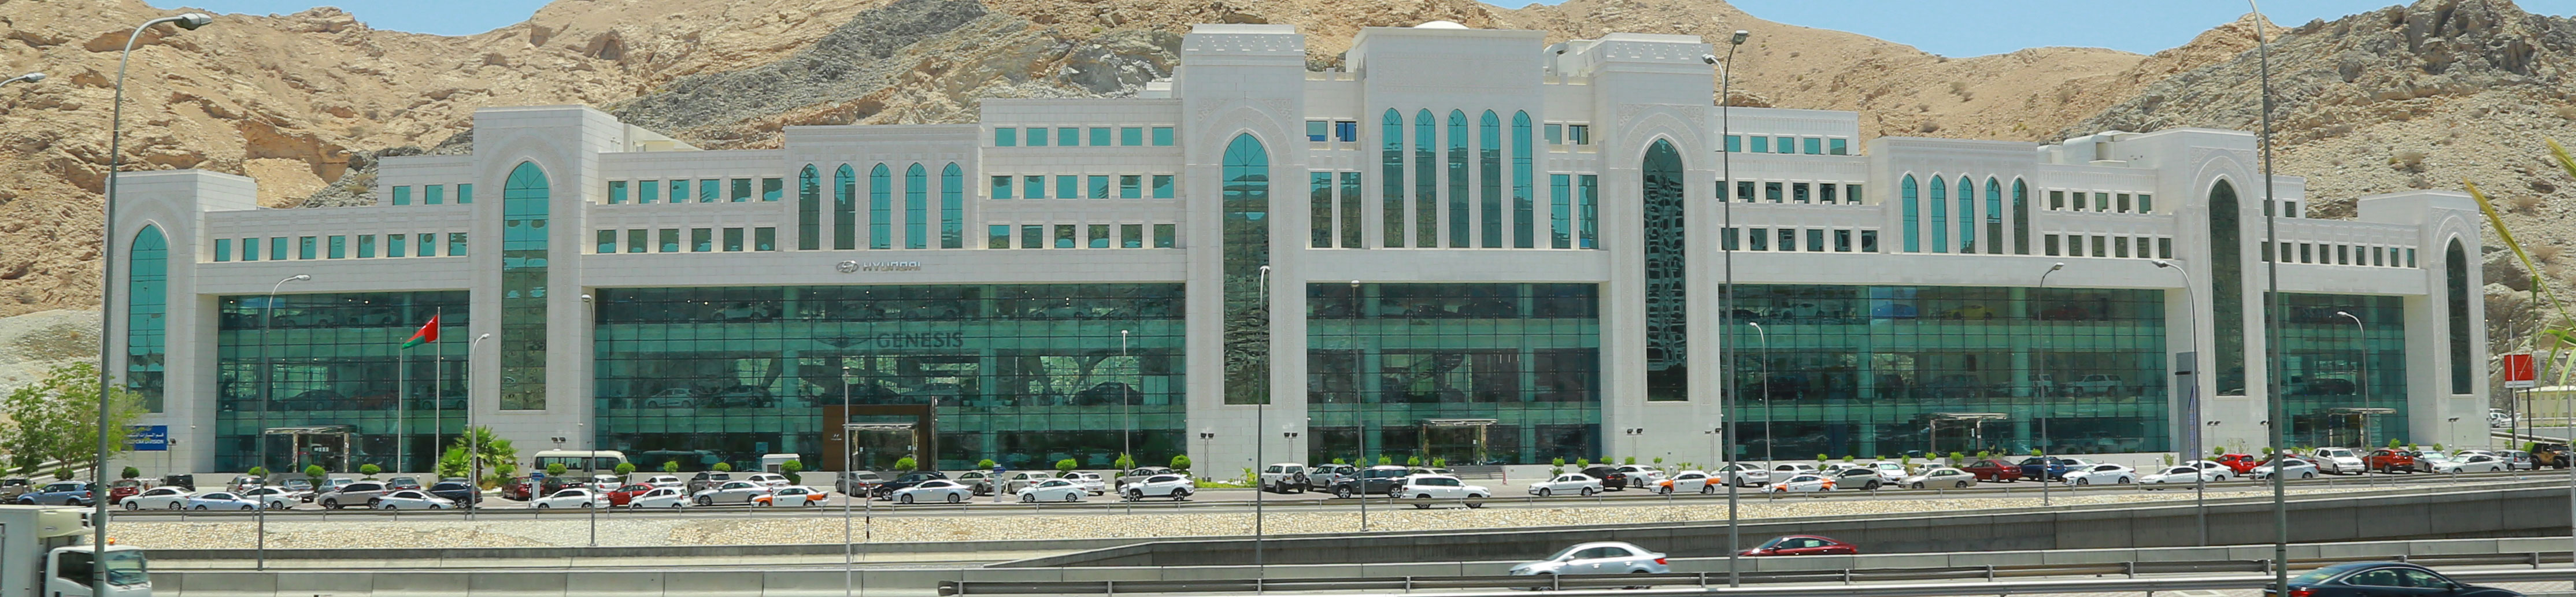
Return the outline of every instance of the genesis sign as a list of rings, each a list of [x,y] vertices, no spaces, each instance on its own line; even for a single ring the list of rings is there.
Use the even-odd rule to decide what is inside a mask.
[[[869,262],[849,261],[842,261],[835,265],[838,272],[845,273],[880,272],[898,272],[919,271],[923,268],[920,262],[914,261]]]

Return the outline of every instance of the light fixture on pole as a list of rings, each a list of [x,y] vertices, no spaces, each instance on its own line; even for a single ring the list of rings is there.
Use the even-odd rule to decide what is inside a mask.
[[[2285,305],[2279,286],[2279,264],[2285,255],[2266,260],[2267,295],[2264,330],[2269,394],[2266,398],[2267,423],[2272,453],[2285,454],[2284,437],[2289,424],[2283,394],[2286,388],[2281,375],[2284,369],[2277,334],[2279,317]],[[2267,247],[2279,247],[2278,216],[2283,207],[2277,200],[2274,179],[2271,116],[2273,105],[2270,82],[2268,37],[2265,31],[2268,19],[2264,18],[2255,0],[2247,1],[2256,18],[2254,30],[2257,41],[2260,85],[2259,140],[2264,192],[2265,242]],[[2277,586],[2285,591],[2289,580],[2287,551],[2286,474],[2272,474],[2275,547],[2272,565]]]
[[[2042,484],[2043,507],[2050,505],[2050,474],[2058,465],[2054,457],[2049,455],[2048,413],[2052,408],[2048,401],[2047,390],[2056,383],[2052,374],[2048,374],[2047,382],[2042,384],[2036,375],[2029,381],[2037,388],[2039,416],[2035,417],[2040,425],[2039,457],[2040,459],[2039,480]],[[2040,277],[2033,294],[2044,294],[2048,277],[2066,267],[2065,262],[2055,262]],[[2049,348],[2053,348],[2053,335],[2050,330],[2042,329],[2041,333]],[[2040,366],[2044,369],[2048,366],[2047,354],[2043,353]],[[2046,321],[2044,306],[2037,318]]]
[[[480,437],[473,425],[475,408],[471,399],[473,393],[470,387],[467,391],[468,399],[466,406],[466,426],[464,430],[468,445],[466,456],[469,474],[468,479],[471,501],[466,507],[468,521],[472,520],[483,496],[483,490],[479,483],[479,472],[483,465],[479,441]],[[470,372],[472,362],[480,343],[493,337],[492,333],[483,333],[478,335],[469,342],[469,348],[466,360]]]
[[[146,29],[158,24],[171,23],[183,29],[193,30],[211,23],[214,17],[203,13],[190,12],[149,20],[139,25],[130,33],[121,53],[111,108],[109,166],[103,190],[102,265],[102,306],[112,304],[112,297],[106,295],[115,288],[116,272],[115,238],[118,234],[115,217],[118,173],[121,169],[121,122],[124,77],[134,43]],[[114,360],[110,341],[114,317],[104,317],[102,321],[97,388],[99,398],[97,456],[92,464],[92,488],[104,488],[107,484],[107,458],[118,435],[109,430],[112,401],[107,399],[112,385]],[[93,558],[104,560],[109,524],[108,499],[95,499],[93,505]],[[94,566],[90,588],[94,594],[106,594],[109,565]],[[23,74],[17,79],[34,80]]]
[[[1267,406],[1270,401],[1269,379],[1267,379],[1269,347],[1263,346],[1261,356],[1265,378],[1259,381],[1261,393],[1259,402],[1256,406],[1256,419],[1252,434],[1255,445],[1255,452],[1251,468],[1257,471],[1261,466],[1267,441],[1262,432],[1266,425],[1265,421]],[[1256,579],[1266,577],[1264,526],[1263,528],[1266,490],[1262,488],[1257,475],[1251,480],[1256,489],[1255,498],[1255,551]],[[1270,288],[1271,265],[1261,265],[1259,269],[1259,306],[1264,330],[1269,329],[1271,321]]]
[[[1772,405],[1773,397],[1769,390],[1768,355],[1767,329],[1758,322],[1746,321],[1747,325],[1755,330],[1760,343],[1760,361],[1757,373],[1761,376],[1758,389],[1764,410],[1763,426],[1765,447],[1765,462],[1776,461],[1776,441],[1773,435],[1773,410]]]
[[[1374,409],[1369,412],[1358,412],[1358,407],[1367,403],[1365,394],[1369,392],[1368,381],[1379,376],[1366,375],[1366,363],[1370,357],[1368,349],[1372,347],[1360,347],[1359,361],[1353,363],[1354,373],[1361,376],[1357,390],[1364,395],[1353,397],[1357,400],[1354,414],[1358,429],[1358,455],[1352,481],[1359,498],[1360,531],[1366,533],[1368,526],[1366,471],[1371,466],[1368,456],[1368,424]],[[1361,333],[1359,329],[1362,320],[1366,318],[1367,304],[1362,295],[1361,281],[1355,279],[1349,281],[1353,337],[1375,339]]]
[[[11,83],[17,83],[21,82],[32,83],[39,82],[45,79],[47,75],[41,72],[30,72],[4,80],[0,80],[0,86],[4,86]]]
[[[1733,303],[1732,253],[1733,249],[1732,204],[1737,200],[1732,196],[1731,161],[1732,150],[1724,145],[1731,136],[1731,71],[1736,50],[1749,39],[1749,30],[1735,30],[1729,38],[1727,58],[1721,63],[1715,55],[1703,55],[1703,62],[1719,68],[1721,91],[1718,103],[1720,110],[1720,143],[1721,172],[1717,194],[1721,201],[1721,231],[1729,237],[1721,242],[1722,276],[1718,314],[1719,329],[1724,329]],[[1738,528],[1739,486],[1730,478],[1728,484],[1728,587],[1740,587],[1740,570],[1736,553],[1742,549]],[[1718,348],[1719,366],[1720,419],[1721,429],[1731,429],[1734,425],[1734,390],[1728,387],[1732,363],[1726,359],[1729,347],[1722,341]],[[1732,432],[1720,432],[1723,447],[1720,455],[1730,472],[1735,468],[1735,438]]]
[[[2194,349],[2185,353],[2192,356],[2194,362],[2180,365],[2178,370],[2192,373],[2189,384],[2182,389],[2187,400],[2197,402],[2200,366],[2198,362],[2197,321],[2198,306],[2192,292],[2190,274],[2179,265],[2165,259],[2156,259],[2151,262],[2160,269],[2172,269],[2181,275],[2186,306],[2183,310],[2189,315],[2189,340],[2186,345]],[[2199,546],[2208,546],[2208,529],[2205,505],[2207,470],[2196,465],[2191,467],[2195,475],[2195,514],[2198,527]],[[2187,443],[2183,456],[2186,464],[2199,453],[2201,425],[2194,420],[2187,428],[2196,440]],[[2198,407],[2185,410],[2191,413],[2202,412]]]

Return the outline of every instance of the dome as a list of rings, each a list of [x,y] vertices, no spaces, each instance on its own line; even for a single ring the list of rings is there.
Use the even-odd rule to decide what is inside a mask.
[[[1457,22],[1445,20],[1435,20],[1414,26],[1413,28],[1426,29],[1469,29],[1469,28]]]

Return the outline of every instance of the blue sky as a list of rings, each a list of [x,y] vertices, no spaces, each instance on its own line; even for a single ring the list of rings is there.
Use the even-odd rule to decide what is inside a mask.
[[[1736,6],[1764,19],[1794,25],[1848,31],[1911,45],[1936,54],[1961,57],[2001,53],[2037,46],[2093,46],[2147,54],[2179,45],[2210,27],[2231,21],[2248,11],[2242,0],[2157,0],[2138,2],[2077,0],[1733,0]],[[451,35],[478,33],[526,20],[545,0],[447,0],[428,2],[405,0],[366,0],[338,4],[374,28]],[[2317,0],[2269,0],[2263,8],[2276,23],[2293,26],[2318,18],[2329,19],[2391,5],[2395,1]],[[323,3],[304,0],[148,0],[159,7],[191,6],[229,13],[294,13]],[[2525,11],[2562,16],[2576,13],[2576,0],[2519,0]]]

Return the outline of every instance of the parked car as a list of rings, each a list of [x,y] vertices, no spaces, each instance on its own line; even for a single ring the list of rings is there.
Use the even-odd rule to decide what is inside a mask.
[[[247,475],[238,475],[225,485],[225,490],[230,491],[242,491],[254,487],[265,485],[265,481],[261,476]]]
[[[167,486],[177,486],[192,491],[196,491],[196,483],[193,474],[172,474],[161,477],[161,484]],[[15,495],[8,493],[6,489],[11,486],[11,482],[16,481],[15,486],[23,488],[29,486],[26,479],[7,479],[0,481],[0,497],[7,497],[14,498]]]
[[[1831,491],[1835,486],[1835,481],[1821,474],[1815,473],[1805,473],[1792,476],[1784,480],[1772,483],[1765,490],[1772,493],[1802,493],[1825,492]]]
[[[1598,574],[1628,574],[1637,573],[1658,574],[1670,572],[1665,554],[1650,551],[1630,543],[1610,541],[1576,544],[1542,560],[1515,565],[1509,569],[1508,574],[1518,576]]]
[[[2139,477],[2138,482],[2149,485],[2197,484],[2203,482],[2218,482],[2227,480],[2228,470],[2223,467],[2209,468],[2177,465],[2158,469],[2152,473]]]
[[[1169,467],[1151,466],[1144,466],[1121,472],[1114,480],[1112,489],[1123,493],[1124,488],[1129,484],[1139,482],[1154,476],[1180,474]]]
[[[1584,474],[1600,481],[1602,491],[1620,491],[1628,487],[1628,478],[1626,473],[1613,466],[1601,465],[1594,465],[1580,470]]]
[[[1491,491],[1483,486],[1466,484],[1456,477],[1448,475],[1430,475],[1419,474],[1406,477],[1397,491],[1399,496],[1417,500],[1440,499],[1457,499],[1470,508],[1481,508],[1485,499],[1491,497]],[[1419,509],[1427,509],[1432,504],[1418,500],[1414,505]]]
[[[985,471],[968,471],[958,475],[950,480],[969,487],[974,495],[988,495],[993,493],[993,486],[990,472]]]
[[[590,508],[607,507],[609,504],[604,496],[588,488],[565,488],[548,495],[531,500],[531,507],[537,509],[568,508]]]
[[[417,489],[405,489],[391,492],[379,498],[374,508],[384,510],[427,509],[431,510],[456,508],[458,502],[433,495]]]
[[[681,478],[675,475],[656,475],[648,477],[643,483],[656,487],[684,487],[685,483]]]
[[[533,482],[529,476],[518,476],[499,486],[503,498],[518,501],[528,501],[534,494]]]
[[[260,508],[259,502],[236,493],[219,491],[192,495],[188,500],[188,509],[196,511],[254,511]]]
[[[1091,493],[1082,486],[1071,479],[1049,479],[1021,488],[1014,492],[1020,502],[1080,502]]]
[[[2490,428],[2512,428],[2517,424],[2514,415],[2501,408],[2489,408],[2487,415],[2487,420]]]
[[[443,498],[467,508],[478,507],[483,498],[482,493],[466,482],[452,481],[442,481],[433,485],[428,489],[428,493],[433,496]]]
[[[1356,475],[1359,469],[1353,465],[1324,463],[1307,465],[1307,477],[1314,488],[1330,488],[1341,481],[1352,478]]]
[[[2099,484],[2127,484],[2134,483],[2138,476],[2135,470],[2126,466],[2114,464],[2093,464],[2065,472],[2060,481],[2074,485],[2081,486]]]
[[[1901,480],[1901,486],[1917,489],[1934,488],[1948,488],[1961,489],[1973,487],[1979,483],[1975,474],[1962,469],[1947,467],[1940,467],[1927,470]]]
[[[2118,393],[2123,388],[2123,381],[2120,376],[2107,374],[2087,374],[2082,379],[2065,384],[2070,395],[2081,395],[2100,396]]]
[[[376,499],[393,490],[383,483],[372,481],[359,481],[316,496],[316,502],[326,509],[338,509],[348,507],[373,507]]]
[[[1720,468],[1711,474],[1723,478],[1725,483],[1740,487],[1762,487],[1769,483],[1772,473],[1768,468],[1757,464],[1737,462]]]
[[[310,495],[274,487],[259,487],[246,492],[240,492],[241,496],[259,504],[264,508],[274,510],[285,510],[290,509],[304,500],[309,499]]]
[[[735,480],[695,492],[691,495],[696,506],[710,506],[718,504],[751,504],[757,496],[770,494],[773,489],[768,485],[747,480]]]
[[[2076,466],[2074,460],[2050,456],[2035,456],[2023,460],[2017,465],[2020,470],[2019,478],[2043,481],[2057,481]]]
[[[2023,472],[2020,466],[1999,459],[1987,458],[1970,464],[1960,469],[1974,475],[1976,481],[1987,482],[2013,482],[2023,478]]]
[[[2412,564],[2392,562],[2370,562],[2341,564],[2320,568],[2290,579],[2285,593],[2290,597],[2522,597],[2521,593],[2499,588],[2474,586],[2452,580],[2431,569]],[[2276,597],[2282,593],[2267,587],[2262,594],[2268,597]]]
[[[2570,448],[2566,443],[2548,442],[2534,442],[2529,445],[2529,451],[2534,458],[2538,466],[2556,469],[2565,469],[2570,466],[2571,454]]]
[[[692,476],[684,488],[689,492],[694,493],[735,480],[737,474],[730,472],[708,471],[701,471]]]
[[[1657,489],[1660,494],[1671,494],[1685,492],[1712,493],[1719,483],[1714,483],[1716,478],[1703,471],[1693,470],[1679,471],[1670,478],[1658,481]]]
[[[868,489],[872,497],[890,497],[893,492],[933,480],[947,480],[945,473],[938,471],[915,471],[900,475],[894,479],[875,484]]]
[[[162,486],[143,491],[121,502],[121,506],[127,511],[147,510],[182,510],[190,495],[188,491],[178,487]]]
[[[1122,488],[1122,496],[1131,501],[1151,497],[1167,497],[1175,501],[1187,499],[1196,489],[1195,482],[1185,476],[1173,474],[1151,476]]]
[[[1008,494],[1016,495],[1019,490],[1033,486],[1047,480],[1054,479],[1055,473],[1047,471],[1028,470],[1007,473],[1000,479],[998,491]]]
[[[910,504],[920,502],[935,502],[960,503],[972,498],[976,493],[974,489],[957,481],[942,479],[932,479],[894,491],[889,495],[892,501],[902,504]]]
[[[2509,470],[2536,470],[2537,462],[2529,452],[2518,450],[2506,450],[2498,453],[2499,456],[2507,461]]]
[[[611,506],[621,506],[626,505],[635,497],[657,488],[647,484],[631,484],[608,490],[604,494]]]
[[[1312,489],[1312,483],[1303,464],[1293,463],[1275,463],[1262,468],[1257,481],[1257,489],[1264,492],[1289,493],[1292,488],[1301,493]]]
[[[628,508],[639,510],[647,508],[685,509],[691,503],[691,497],[678,487],[655,487],[655,488],[632,498],[627,502]]]
[[[885,481],[876,473],[871,471],[846,471],[835,474],[834,491],[844,495],[859,495],[863,492],[869,492],[870,488]]]
[[[767,485],[774,488],[782,488],[793,484],[785,475],[774,473],[753,473],[746,478],[746,480]]]
[[[1107,490],[1106,483],[1098,473],[1086,472],[1073,472],[1068,474],[1064,478],[1080,487],[1090,495],[1104,495]]]
[[[2361,454],[2350,448],[2328,447],[2316,449],[2311,456],[2318,465],[2321,472],[2333,474],[2363,474],[2368,471]]]
[[[1886,483],[1899,483],[1915,475],[1903,463],[1891,461],[1876,461],[1865,466],[1876,471]]]
[[[1623,485],[1627,487],[1648,488],[1657,487],[1666,474],[1662,470],[1644,465],[1622,465],[1615,468],[1623,475]],[[1441,474],[1450,474],[1443,471]]]
[[[1864,467],[1850,467],[1824,473],[1827,478],[1834,480],[1836,488],[1874,491],[1887,483],[1876,469]]]
[[[0,479],[0,500],[4,500],[13,504],[17,498],[33,490],[34,486],[29,479],[21,478]],[[192,483],[188,488],[193,491]]]
[[[765,507],[786,506],[818,506],[828,499],[829,493],[808,486],[791,485],[783,487],[779,487],[768,493],[752,497],[752,505]]]
[[[2436,472],[2443,464],[2454,460],[2449,456],[2434,452],[2418,452],[2414,454],[2416,472]]]
[[[1789,535],[1771,539],[1755,547],[1740,551],[1738,555],[1750,557],[1761,556],[1849,555],[1858,555],[1857,545],[1818,535]]]
[[[2226,466],[2239,475],[2250,475],[2253,469],[2261,464],[2261,459],[2249,454],[2230,453],[2221,455],[2213,460]]]
[[[2299,458],[2283,458],[2276,464],[2265,464],[2254,469],[2252,477],[2256,479],[2270,479],[2277,468],[2285,478],[2309,479],[2318,476],[2318,467],[2313,463]]]
[[[108,503],[112,505],[121,502],[124,498],[138,494],[144,489],[141,481],[133,479],[120,479],[111,481],[108,496]]]
[[[2474,472],[2498,472],[2506,470],[2508,462],[2493,455],[2487,454],[2468,454],[2463,457],[2438,465],[2434,472],[2452,474]]]
[[[1561,494],[1592,496],[1602,491],[1602,484],[1600,480],[1581,473],[1566,473],[1544,481],[1533,482],[1526,489],[1532,495],[1543,497]]]
[[[1400,466],[1376,466],[1360,470],[1357,477],[1341,480],[1332,487],[1332,493],[1338,498],[1348,498],[1357,495],[1390,495],[1401,479],[1411,474],[1409,470]]]
[[[1775,464],[1771,468],[1772,477],[1784,478],[1804,473],[1819,473],[1823,471],[1816,466],[1800,463]]]
[[[417,478],[408,476],[402,476],[398,477],[393,477],[385,481],[388,488],[394,490],[417,489],[421,489],[422,485]]]
[[[2371,451],[2364,459],[2366,469],[2383,473],[2412,472],[2418,467],[2412,452],[2394,448],[2379,448]]]

